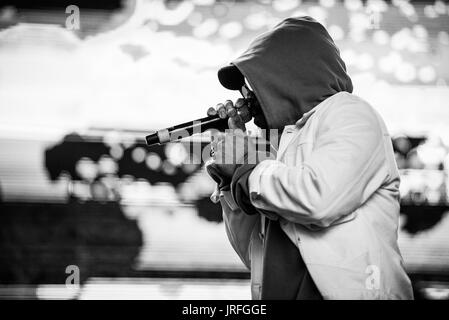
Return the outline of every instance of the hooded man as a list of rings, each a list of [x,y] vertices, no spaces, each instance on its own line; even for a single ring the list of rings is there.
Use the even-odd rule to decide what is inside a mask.
[[[217,113],[223,118],[229,117],[229,128],[236,129],[236,134],[226,134],[214,146],[213,161],[207,165],[208,172],[217,183],[217,190],[211,198],[221,203],[227,235],[234,249],[251,272],[251,290],[253,299],[413,299],[411,283],[403,267],[403,261],[397,244],[399,209],[399,176],[388,131],[381,117],[367,102],[351,94],[353,87],[338,49],[323,26],[310,17],[287,18],[271,30],[257,37],[243,54],[220,73],[219,77],[234,79],[243,76],[259,102],[252,109],[255,124],[263,129],[276,129],[282,132],[276,157],[268,158],[250,152],[255,143],[246,136],[242,116],[246,101],[239,99],[235,105],[229,100],[208,111],[209,116]],[[218,161],[232,154],[232,162]]]

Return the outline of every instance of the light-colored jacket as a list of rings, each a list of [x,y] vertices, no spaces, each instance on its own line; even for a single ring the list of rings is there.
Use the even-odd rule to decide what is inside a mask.
[[[390,137],[382,119],[370,105],[358,97],[346,92],[340,92],[328,98],[303,116],[295,125],[285,127],[280,142],[276,160],[264,160],[255,167],[248,180],[251,202],[257,208],[272,212],[279,216],[281,227],[298,249],[317,287],[325,299],[413,299],[411,283],[404,269],[403,262],[397,243],[399,210],[399,175],[395,161]],[[222,192],[220,196],[228,238],[241,259],[250,270],[253,299],[260,299],[262,256],[261,224],[265,218],[257,215],[249,216],[240,210],[228,192]]]

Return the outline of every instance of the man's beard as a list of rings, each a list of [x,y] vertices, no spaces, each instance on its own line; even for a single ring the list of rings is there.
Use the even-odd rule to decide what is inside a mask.
[[[268,129],[268,124],[265,117],[263,113],[261,111],[261,113],[254,115],[254,124],[260,128],[263,129]]]

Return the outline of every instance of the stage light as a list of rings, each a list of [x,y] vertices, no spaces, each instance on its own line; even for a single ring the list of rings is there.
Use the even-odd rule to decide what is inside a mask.
[[[206,38],[216,33],[219,27],[219,24],[217,20],[213,18],[208,18],[210,19],[207,19],[202,23],[193,29],[193,35],[198,38]]]
[[[238,37],[243,31],[243,27],[242,27],[241,23],[234,21],[235,22],[230,22],[225,24],[220,27],[219,32],[220,36],[224,37],[222,38],[230,39]]]
[[[132,152],[131,156],[134,162],[139,163],[143,163],[141,162],[145,161],[146,155],[146,151],[144,148],[140,147],[136,147]]]
[[[77,162],[75,166],[76,173],[84,180],[90,181],[94,180],[97,176],[98,172],[98,168],[96,163],[89,158],[85,157],[84,157],[77,161]]]
[[[147,156],[145,161],[148,168],[151,170],[157,171],[158,170],[161,168],[162,161],[159,155],[153,152],[150,152]]]

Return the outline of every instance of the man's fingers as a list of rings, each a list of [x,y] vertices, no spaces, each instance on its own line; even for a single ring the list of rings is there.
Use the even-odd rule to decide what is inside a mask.
[[[216,110],[220,118],[225,119],[227,117],[226,108],[224,104],[220,103],[218,104],[217,105]]]
[[[244,123],[249,121],[251,119],[251,115],[249,110],[244,99],[240,98],[241,99],[237,99],[235,104],[230,100],[226,100],[224,104],[222,103],[217,104],[216,108],[209,108],[207,112],[207,116],[213,116],[218,114],[221,119],[229,118],[228,124],[231,129],[235,129],[238,128],[245,131]]]
[[[207,110],[207,115],[209,116],[213,116],[217,114],[217,112],[215,108],[211,107]]]
[[[233,102],[230,100],[226,100],[224,104],[226,108],[234,107],[233,106]]]
[[[234,107],[234,105],[231,100],[227,100],[225,105],[226,109],[226,113],[228,116],[229,117],[235,117],[237,115],[237,111]]]

